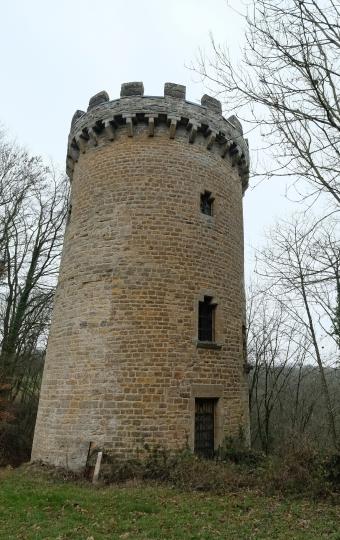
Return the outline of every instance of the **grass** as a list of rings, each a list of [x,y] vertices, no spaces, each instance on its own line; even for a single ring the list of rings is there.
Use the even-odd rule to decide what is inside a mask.
[[[272,497],[265,496],[255,491],[242,491],[221,496],[210,493],[186,492],[158,485],[146,484],[133,484],[122,486],[95,487],[87,483],[64,481],[26,466],[19,469],[0,471],[0,539],[41,540],[55,539],[94,540],[110,539],[151,540],[211,540],[226,539],[235,540],[266,539],[287,540],[340,539],[340,506],[330,499],[319,502],[303,499]]]

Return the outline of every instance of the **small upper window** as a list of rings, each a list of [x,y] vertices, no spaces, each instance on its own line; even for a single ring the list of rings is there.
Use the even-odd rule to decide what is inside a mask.
[[[204,341],[213,342],[215,338],[214,335],[214,326],[215,312],[216,304],[213,303],[213,298],[209,296],[204,296],[204,300],[199,302],[199,310],[198,333],[198,341]]]
[[[201,212],[207,215],[208,215],[212,216],[213,212],[213,205],[214,199],[212,196],[211,192],[205,191],[201,194],[200,203]]]

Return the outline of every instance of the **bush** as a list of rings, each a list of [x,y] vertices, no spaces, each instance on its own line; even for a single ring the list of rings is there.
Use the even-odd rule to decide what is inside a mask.
[[[189,451],[169,452],[159,447],[150,448],[146,447],[146,454],[143,459],[118,460],[109,452],[104,452],[100,474],[100,478],[107,483],[124,482],[128,480],[141,480],[165,482],[182,489],[202,491],[210,491],[221,493],[251,485],[250,475],[241,470],[239,466],[231,462],[227,464],[214,460],[206,460],[194,455]],[[90,457],[89,465],[92,471],[98,450]]]
[[[230,461],[236,464],[243,465],[251,467],[257,467],[263,464],[266,455],[262,452],[254,450],[245,445],[243,438],[238,438],[226,437],[223,443],[217,452],[217,459],[227,462]]]
[[[326,479],[330,482],[335,489],[340,490],[340,453],[335,454],[331,455],[325,460],[324,466]]]
[[[240,447],[234,441],[226,440],[217,459],[206,460],[197,456],[186,450],[178,452],[168,452],[158,447],[146,449],[146,455],[141,459],[119,460],[109,453],[104,453],[100,477],[105,483],[120,482],[131,480],[163,482],[184,490],[208,491],[221,494],[242,489],[255,489],[264,494],[273,494],[315,497],[326,496],[334,491],[333,486],[340,487],[340,455],[327,458],[308,445],[283,448],[281,455],[269,456]]]
[[[325,496],[331,493],[331,486],[325,470],[325,455],[321,453],[312,445],[306,441],[290,445],[288,440],[287,443],[281,450],[279,455],[268,457],[263,472],[264,473],[263,480],[266,484],[266,491],[271,493],[276,492],[315,497]]]
[[[9,465],[16,466],[30,459],[34,428],[37,409],[37,403],[32,401],[28,404],[12,403],[10,402],[5,405],[2,401],[0,419],[0,466],[4,466]]]

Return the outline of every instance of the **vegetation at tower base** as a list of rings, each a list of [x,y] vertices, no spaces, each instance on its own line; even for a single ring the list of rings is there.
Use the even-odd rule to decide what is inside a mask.
[[[0,465],[10,462],[14,464],[29,459],[38,400],[45,347],[50,317],[50,313],[59,263],[66,210],[67,186],[64,180],[60,180],[52,170],[45,167],[39,158],[30,157],[28,153],[7,139],[3,133],[0,140],[0,255],[1,259],[0,276]]]

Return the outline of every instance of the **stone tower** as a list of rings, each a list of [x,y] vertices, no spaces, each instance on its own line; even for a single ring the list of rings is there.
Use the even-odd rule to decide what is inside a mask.
[[[242,196],[248,181],[248,146],[242,135],[242,128],[236,117],[224,118],[219,100],[203,95],[200,105],[185,101],[185,86],[165,83],[164,97],[144,96],[143,83],[122,84],[120,99],[110,101],[106,91],[91,97],[87,112],[77,111],[72,121],[67,154],[67,170],[72,186],[71,202],[40,398],[32,458],[80,470],[86,462],[89,446],[108,447],[120,458],[131,457],[148,445],[159,445],[170,450],[188,447],[202,455],[210,455],[222,443],[225,436],[237,436],[241,429],[247,439],[249,429],[244,330],[243,237]]]

